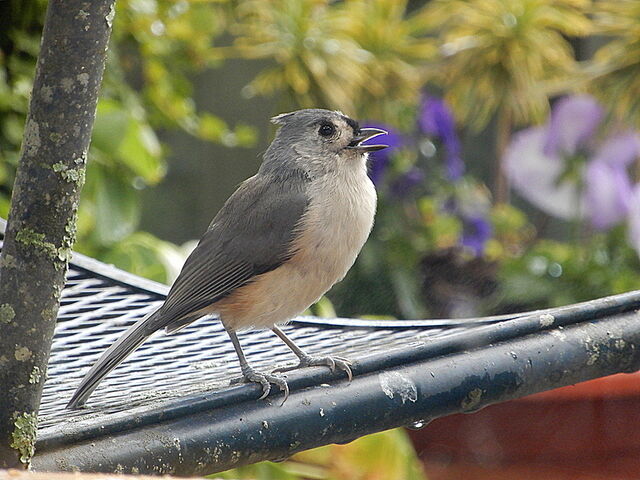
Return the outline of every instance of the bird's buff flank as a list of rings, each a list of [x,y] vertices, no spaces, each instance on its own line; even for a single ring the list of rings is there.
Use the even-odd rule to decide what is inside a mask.
[[[339,357],[313,357],[306,354],[277,327],[308,308],[345,275],[354,262],[372,228],[376,206],[376,190],[367,175],[367,152],[383,149],[385,145],[362,145],[365,140],[386,133],[381,129],[363,128],[342,113],[318,109],[307,109],[277,116],[272,121],[280,127],[265,155],[258,173],[244,182],[225,203],[188,259],[161,307],[129,328],[102,356],[87,373],[69,402],[68,409],[83,405],[102,379],[157,330],[164,328],[170,334],[205,315],[216,315],[225,327],[237,353],[244,380],[262,384],[263,398],[268,395],[272,384],[278,385],[288,398],[288,385],[281,375],[258,373],[248,364],[235,331],[252,327],[269,328],[285,342],[300,359],[299,367],[321,365],[344,370],[351,379],[350,361]]]

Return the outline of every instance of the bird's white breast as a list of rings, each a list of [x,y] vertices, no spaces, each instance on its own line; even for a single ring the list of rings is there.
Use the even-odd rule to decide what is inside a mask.
[[[294,264],[301,269],[306,271],[326,288],[320,295],[335,283],[343,278],[356,259],[372,228],[376,207],[376,192],[366,173],[366,168],[342,170],[334,175],[327,175],[318,180],[311,186],[310,205],[301,225],[301,235],[296,244],[298,251]]]

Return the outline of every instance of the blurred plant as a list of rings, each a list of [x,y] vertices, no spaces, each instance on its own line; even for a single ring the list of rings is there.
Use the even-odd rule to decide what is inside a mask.
[[[461,157],[461,147],[456,130],[452,112],[443,100],[426,95],[422,103],[420,116],[418,122],[422,132],[440,141],[444,147],[445,153],[446,176],[454,187],[454,194],[448,203],[448,208],[457,214],[462,221],[463,229],[460,239],[461,245],[470,248],[476,256],[483,255],[485,243],[491,237],[492,229],[487,217],[490,207],[490,200],[486,192],[478,185],[463,179],[465,167]]]
[[[289,0],[253,1],[242,2],[238,7],[236,24],[230,28],[236,37],[234,43],[236,53],[246,58],[270,58],[277,64],[263,70],[249,85],[248,91],[263,94],[285,91],[286,96],[302,106],[338,105],[348,110],[354,107],[352,94],[353,84],[360,84],[366,81],[365,64],[367,52],[359,48],[356,42],[339,34],[339,19],[335,10],[325,0]]]
[[[596,77],[585,85],[601,97],[614,100],[613,111],[634,119],[637,32],[632,20],[638,15],[637,2],[600,0],[592,8],[589,0],[435,0],[421,4],[390,0],[321,0],[211,1],[125,0],[118,3],[114,34],[90,155],[91,161],[79,219],[79,250],[163,281],[171,277],[170,264],[184,252],[138,231],[139,189],[155,184],[165,175],[164,153],[154,129],[178,127],[193,135],[230,146],[251,144],[255,131],[241,123],[233,129],[217,116],[196,111],[189,75],[204,68],[215,67],[231,55],[272,61],[244,91],[249,94],[281,93],[282,107],[327,106],[393,124],[388,141],[394,148],[376,153],[369,173],[380,191],[380,210],[373,235],[348,282],[337,291],[340,314],[383,314],[406,317],[435,312],[432,298],[425,298],[425,282],[436,282],[425,266],[440,266],[486,279],[488,283],[519,255],[527,256],[542,240],[544,228],[535,228],[523,213],[509,206],[492,206],[485,185],[465,171],[464,153],[456,132],[484,128],[491,117],[497,119],[497,152],[506,148],[514,124],[539,122],[547,111],[549,86],[592,78],[581,74],[567,38],[599,32],[611,37],[584,71]],[[617,126],[604,132],[602,110],[582,96],[565,115],[560,101],[545,129],[524,131],[513,137],[507,160],[515,188],[528,200],[552,215],[577,223],[582,216],[607,237],[626,230],[630,243],[640,250],[640,219],[635,201],[640,191],[629,175],[634,153],[618,154],[619,148],[633,149],[633,139]],[[10,3],[8,28],[0,32],[0,215],[6,209],[27,103],[44,2],[33,0]],[[447,100],[418,94],[425,87],[439,87]],[[325,301],[313,312],[333,315],[331,304]],[[447,281],[442,292],[467,288]],[[230,34],[230,46],[220,46],[223,34]],[[496,202],[506,199],[504,181]]]
[[[403,119],[412,120],[408,116],[413,109],[417,99],[417,94],[427,80],[425,66],[436,58],[437,46],[433,39],[427,36],[429,24],[421,13],[425,7],[413,5],[413,10],[409,14],[408,0],[348,0],[344,2],[337,2],[337,14],[340,19],[341,35],[356,41],[360,48],[367,52],[365,81],[353,87],[352,95],[356,98],[354,113],[370,118],[385,119],[393,123],[402,124]]]
[[[500,260],[500,268],[498,272],[499,289],[486,304],[500,313],[518,312],[535,309],[566,305],[638,289],[640,282],[640,263],[637,253],[625,240],[626,234],[620,226],[606,233],[598,233],[584,239],[579,243],[548,239],[540,239],[532,243],[518,255],[503,256]]]
[[[377,153],[369,173],[381,192],[380,212],[374,234],[359,261],[355,278],[381,292],[372,303],[369,294],[352,304],[351,313],[383,313],[415,317],[425,313],[417,267],[436,252],[460,248],[468,258],[484,257],[503,262],[536,246],[536,236],[523,238],[497,231],[498,207],[492,207],[483,184],[464,172],[463,155],[452,114],[440,99],[416,94],[427,80],[441,85],[461,127],[482,128],[493,115],[498,121],[499,150],[507,144],[513,123],[541,121],[547,109],[547,85],[573,76],[578,68],[566,36],[581,36],[595,31],[589,18],[589,0],[488,0],[435,0],[408,10],[406,1],[271,0],[264,2],[125,0],[119,2],[112,46],[94,135],[86,189],[81,205],[79,249],[87,253],[166,281],[172,274],[167,268],[156,268],[181,254],[170,245],[136,232],[139,216],[138,190],[159,181],[164,174],[163,150],[153,129],[176,126],[196,136],[231,146],[252,143],[254,131],[242,124],[233,129],[216,116],[196,111],[189,74],[218,64],[229,54],[274,61],[247,88],[254,93],[282,92],[292,108],[308,105],[340,108],[392,123],[391,149]],[[515,189],[549,214],[574,221],[584,215],[595,229],[609,229],[626,219],[630,241],[640,249],[640,222],[633,199],[640,195],[628,173],[633,154],[618,155],[619,148],[633,148],[634,139],[622,131],[602,133],[602,111],[584,98],[563,115],[560,101],[546,129],[529,130],[516,135],[506,158]],[[38,43],[39,25],[45,2],[32,0],[11,11],[13,28],[0,33],[2,52],[0,74],[0,214],[6,211]],[[594,3],[594,19],[597,29],[613,39],[598,50],[592,70],[599,74],[588,86],[601,97],[613,100],[612,110],[635,119],[635,67],[637,1],[601,1]],[[211,47],[224,32],[232,33],[232,47]],[[597,127],[601,134],[596,141],[591,138]],[[329,306],[315,309],[332,313]]]
[[[500,161],[514,125],[541,122],[548,110],[548,94],[544,85],[576,76],[579,68],[567,37],[579,37],[591,33],[592,26],[587,14],[588,0],[433,0],[423,12],[437,33],[441,49],[441,58],[432,69],[434,78],[442,87],[459,121],[475,131],[483,129],[493,117],[497,120],[496,161],[494,176],[494,194],[497,202],[505,202],[508,198],[508,186]]]
[[[445,97],[450,103],[459,121],[476,129],[482,129],[496,112],[517,123],[538,122],[543,119],[549,106],[543,83],[577,74],[577,66],[570,43],[565,37],[579,37],[591,33],[593,29],[587,14],[588,0],[433,0],[422,14],[427,17],[439,34],[442,58],[437,67],[441,83],[446,89]]]
[[[515,244],[520,246],[510,251],[489,248],[490,255],[500,262],[500,293],[494,297],[494,308],[500,311],[510,311],[561,305],[636,289],[640,283],[640,209],[637,204],[640,185],[635,185],[631,169],[640,157],[640,135],[619,123],[605,123],[604,108],[588,95],[564,97],[555,104],[547,125],[525,129],[515,135],[505,154],[505,166],[514,187],[524,198],[549,215],[574,224],[573,235],[552,239],[543,237],[543,223],[536,233],[532,225],[527,226],[528,234]],[[507,233],[512,227],[497,229],[497,239]],[[591,228],[581,230],[575,227],[583,224]],[[502,222],[494,219],[494,226]]]
[[[197,112],[192,97],[192,85],[188,76],[204,68],[219,65],[220,59],[211,54],[211,42],[224,31],[226,15],[223,2],[148,0],[123,0],[118,2],[116,18],[89,156],[90,163],[79,212],[77,250],[95,257],[115,262],[118,266],[130,268],[160,281],[170,281],[175,266],[169,267],[169,257],[181,264],[183,255],[176,248],[149,235],[136,234],[140,213],[140,190],[161,180],[165,173],[164,153],[154,129],[178,127],[197,137],[231,146],[251,145],[255,140],[255,130],[240,123],[233,130],[218,116]],[[2,22],[9,27],[0,33],[0,216],[6,217],[32,81],[46,3],[39,0],[29,0],[5,9]]]
[[[635,185],[630,167],[640,155],[640,141],[637,134],[618,123],[606,123],[602,107],[591,97],[582,95],[559,99],[546,125],[523,130],[514,136],[505,156],[506,169],[515,188],[523,197],[550,215],[574,223],[584,221],[595,231],[573,229],[575,238],[566,240],[545,238],[544,222],[537,229],[524,212],[505,204],[492,206],[485,187],[466,173],[452,113],[440,98],[424,96],[417,117],[418,130],[402,135],[392,129],[391,148],[373,154],[371,174],[376,183],[380,198],[377,218],[372,237],[366,245],[351,277],[335,289],[337,309],[343,314],[386,313],[401,317],[434,316],[464,316],[519,311],[575,302],[636,288],[640,281],[640,202],[640,185]]]
[[[274,479],[283,480],[306,480],[310,479],[325,480],[372,480],[376,479],[395,480],[426,480],[421,465],[406,433],[400,428],[363,437],[347,445],[330,445],[303,452],[295,455],[289,460],[279,463],[263,462],[213,475],[212,478],[266,480]]]
[[[593,98],[584,95],[563,98],[554,106],[548,125],[523,130],[516,135],[505,156],[505,166],[514,187],[528,200],[549,214],[567,220],[581,220],[585,217],[596,230],[609,230],[635,212],[630,208],[634,200],[634,188],[629,168],[640,156],[640,135],[619,125],[607,128],[601,122],[603,118],[603,109]],[[635,245],[640,239],[633,239]],[[640,219],[633,219],[637,224]]]
[[[235,36],[234,47],[218,50],[222,55],[236,54],[246,58],[266,58],[274,61],[275,65],[265,68],[248,86],[249,93],[269,94],[281,91],[288,104],[282,108],[305,107],[327,107],[379,118],[398,118],[402,111],[413,104],[425,78],[416,65],[432,57],[437,52],[432,41],[424,36],[426,23],[418,14],[406,15],[407,1],[388,0],[331,2],[327,0],[250,0],[238,4],[236,22],[229,28]],[[383,101],[393,90],[393,101]]]
[[[205,69],[220,66],[222,60],[211,47],[217,39],[226,31],[228,15],[225,0],[125,0],[118,3],[112,42],[110,48],[110,62],[106,71],[102,97],[113,98],[126,103],[128,107],[141,106],[153,127],[179,127],[189,133],[205,140],[210,140],[232,147],[252,144],[255,140],[255,131],[245,124],[239,124],[233,130],[221,118],[208,113],[198,113],[193,98],[193,85],[190,76]]]
[[[594,10],[593,17],[597,34],[606,36],[609,41],[597,50],[592,63],[587,69],[594,77],[589,86],[590,91],[600,99],[606,107],[612,111],[617,118],[623,118],[636,127],[640,126],[640,90],[640,2],[633,0],[599,0],[594,3]]]
[[[446,151],[445,156],[447,171],[447,175],[449,179],[454,181],[460,179],[464,171],[464,166],[461,156],[461,148],[459,140],[455,130],[455,123],[451,112],[443,100],[427,95],[422,100],[421,112],[418,118],[418,124],[422,132],[441,141]]]

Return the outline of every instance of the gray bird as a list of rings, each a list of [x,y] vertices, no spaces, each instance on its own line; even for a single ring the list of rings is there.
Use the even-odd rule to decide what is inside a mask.
[[[367,152],[383,149],[386,145],[362,145],[364,141],[387,132],[373,128],[360,128],[358,123],[339,112],[317,109],[306,109],[276,116],[271,121],[281,127],[265,154],[257,174],[243,182],[225,203],[194,250],[187,259],[161,307],[129,328],[101,357],[85,376],[66,407],[73,408],[83,405],[102,379],[153,333],[164,328],[168,334],[176,332],[202,316],[215,315],[220,319],[234,346],[245,381],[261,384],[264,398],[269,394],[272,384],[279,386],[288,398],[288,384],[280,375],[257,372],[248,364],[235,331],[250,328],[269,328],[288,345],[301,361],[296,368],[321,365],[344,370],[351,380],[350,362],[340,357],[312,357],[303,352],[277,325],[288,321],[309,307],[346,274],[354,262],[372,228],[376,206],[376,192],[367,175]]]

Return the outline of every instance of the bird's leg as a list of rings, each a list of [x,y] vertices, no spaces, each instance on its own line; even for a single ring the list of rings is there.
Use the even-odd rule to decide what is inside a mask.
[[[272,383],[278,386],[284,393],[283,405],[289,395],[289,388],[287,382],[279,376],[269,374],[265,374],[255,371],[248,363],[245,356],[236,333],[225,326],[225,330],[227,331],[239,360],[242,373],[245,382],[256,383],[261,384],[263,393],[260,399],[265,399],[270,392]]]
[[[299,366],[281,368],[274,370],[277,372],[282,372],[309,366],[328,366],[331,371],[335,371],[336,367],[340,370],[345,371],[350,382],[352,379],[351,362],[343,357],[333,356],[311,356],[307,354],[294,343],[279,327],[274,325],[271,329],[293,352],[300,360]]]

